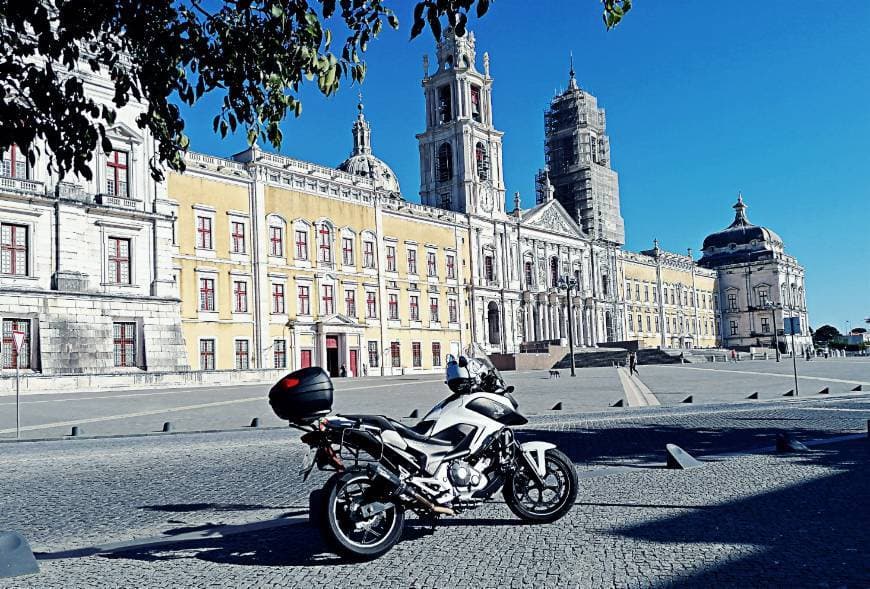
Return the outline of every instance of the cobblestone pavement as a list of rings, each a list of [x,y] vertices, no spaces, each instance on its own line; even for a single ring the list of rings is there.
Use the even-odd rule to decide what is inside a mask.
[[[75,424],[88,436],[153,433],[160,430],[165,421],[171,421],[175,431],[188,431],[243,428],[256,416],[264,427],[284,425],[271,413],[266,398],[269,385],[249,385],[237,387],[219,387],[26,395],[22,398],[21,413],[24,439],[64,437]],[[761,399],[775,399],[794,386],[790,360],[779,363],[769,360],[732,363],[653,366],[640,366],[640,378],[664,405],[680,404],[690,394],[695,404],[744,401],[748,394],[758,391]],[[547,415],[556,403],[562,403],[564,413],[583,411],[606,411],[615,401],[626,398],[617,373],[613,368],[578,369],[575,379],[564,369],[560,379],[548,379],[545,371],[506,372],[505,379],[516,387],[516,395],[524,412],[529,415]],[[335,409],[340,412],[385,414],[398,418],[408,416],[415,408],[421,415],[447,394],[440,374],[422,374],[410,376],[336,379]],[[870,359],[849,358],[799,362],[801,395],[813,395],[826,386],[832,394],[847,392],[861,382],[870,390]],[[14,397],[0,394],[0,440],[14,438],[15,412]]]
[[[590,414],[553,414],[533,418],[520,435],[553,440],[573,459],[582,475],[577,505],[560,523],[542,526],[521,526],[499,501],[443,522],[433,531],[410,519],[403,541],[384,557],[369,563],[347,563],[330,554],[304,518],[308,492],[323,482],[323,476],[303,484],[297,474],[303,448],[293,430],[256,430],[132,438],[0,444],[0,495],[3,499],[0,528],[22,531],[39,554],[41,574],[0,581],[0,587],[353,587],[366,585],[388,587],[678,587],[701,586],[750,587],[870,587],[870,515],[866,474],[870,461],[870,443],[865,437],[815,446],[807,453],[777,456],[769,448],[777,431],[789,431],[801,440],[831,440],[846,433],[865,432],[870,414],[870,395],[858,394],[847,397],[724,405],[665,407]],[[662,469],[664,443],[674,442],[707,462],[703,468],[681,471]],[[160,546],[133,546],[121,551],[98,553],[88,547],[152,537],[183,538]],[[237,526],[231,532],[187,539],[190,532],[215,531],[219,525]],[[289,525],[256,530],[251,524],[278,521]]]

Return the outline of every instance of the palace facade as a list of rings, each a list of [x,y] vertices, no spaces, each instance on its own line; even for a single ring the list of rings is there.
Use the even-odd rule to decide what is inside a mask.
[[[478,59],[473,32],[462,38],[447,34],[437,45],[434,64],[424,57],[423,94],[426,108],[419,142],[421,205],[407,200],[392,169],[374,154],[371,128],[360,103],[348,159],[333,168],[266,152],[255,146],[229,158],[189,152],[185,174],[169,173],[166,182],[154,182],[147,171],[154,140],[133,123],[143,105],[122,108],[111,134],[114,151],[96,156],[93,178],[62,181],[45,172],[45,150],[32,168],[15,146],[4,154],[0,172],[2,376],[18,363],[29,374],[103,374],[295,368],[320,364],[335,375],[394,374],[441,370],[444,356],[475,345],[490,353],[513,354],[546,343],[564,343],[572,332],[577,345],[591,347],[635,341],[642,347],[682,348],[768,344],[785,316],[798,315],[807,326],[803,270],[772,231],[749,224],[741,200],[734,225],[705,239],[701,261],[660,249],[626,252],[617,173],[612,169],[604,109],[576,81],[572,65],[566,90],[555,95],[545,115],[545,168],[536,176],[536,206],[523,210],[517,192],[508,208],[502,154],[503,133],[495,127],[489,55]],[[82,71],[88,93],[109,105],[110,82]],[[27,334],[20,356],[12,347],[12,330]]]

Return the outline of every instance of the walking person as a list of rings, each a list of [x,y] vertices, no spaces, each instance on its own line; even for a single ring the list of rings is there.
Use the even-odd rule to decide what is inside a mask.
[[[639,374],[637,370],[637,359],[636,352],[630,352],[629,357],[629,362],[630,374]]]

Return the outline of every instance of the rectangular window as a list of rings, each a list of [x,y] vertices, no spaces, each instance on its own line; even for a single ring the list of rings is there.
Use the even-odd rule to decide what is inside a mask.
[[[494,275],[493,256],[484,256],[484,277],[486,281],[490,282],[494,280]]]
[[[657,287],[654,287],[652,291],[652,299],[655,304],[657,301]]]
[[[379,346],[377,341],[368,341],[368,362],[370,368],[375,368],[379,367]]]
[[[648,285],[644,285],[644,300],[645,302],[649,302],[649,289]]]
[[[297,313],[301,315],[310,315],[310,286],[298,286],[297,294],[298,296],[298,306]]]
[[[433,277],[437,276],[437,271],[436,256],[435,252],[427,252],[427,274],[429,277]]]
[[[477,122],[481,122],[482,118],[481,112],[482,112],[480,101],[480,87],[472,85],[470,89],[471,109],[472,119]]]
[[[131,284],[130,259],[130,239],[110,237],[108,241],[108,281],[115,284]]]
[[[345,313],[347,316],[352,318],[357,316],[356,315],[355,290],[345,290]]]
[[[331,250],[331,233],[329,228],[324,225],[319,231],[320,238],[319,245],[319,249],[320,253],[319,258],[320,262],[329,263],[332,261]]]
[[[234,312],[239,313],[248,313],[247,281],[234,281],[233,291],[234,303]]]
[[[363,264],[365,268],[375,268],[375,263],[374,242],[369,241],[365,241],[364,244],[364,264]]]
[[[238,253],[242,254],[246,252],[245,243],[245,225],[243,222],[233,221],[231,224],[231,241],[232,253]]]
[[[279,226],[270,226],[269,230],[270,234],[270,255],[276,257],[283,257],[283,229]]]
[[[308,235],[307,231],[301,230],[295,230],[295,249],[296,253],[295,258],[303,261],[308,259]]]
[[[249,369],[249,344],[248,340],[235,340],[235,370],[245,370]]]
[[[212,223],[212,218],[205,216],[197,216],[197,248],[204,249],[213,249],[213,243],[212,232],[213,228]]]
[[[215,339],[204,339],[200,341],[200,369],[206,371],[215,370]]]
[[[449,253],[446,257],[447,279],[456,279],[455,264],[455,256],[450,254]]]
[[[274,283],[272,286],[272,313],[277,314],[283,314],[286,312],[285,297],[285,285],[281,283]]]
[[[445,123],[452,120],[452,104],[451,89],[449,85],[445,85],[438,88],[438,108],[439,124]]]
[[[457,299],[453,298],[448,298],[448,315],[449,323],[458,323],[458,303]]]
[[[2,233],[2,250],[0,250],[0,258],[2,261],[0,270],[3,274],[24,276],[28,274],[28,259],[29,255],[28,246],[28,227],[25,226],[3,223],[0,229],[0,233]]]
[[[626,282],[625,291],[626,300],[630,300],[632,299],[631,294],[631,284],[630,282]]]
[[[432,363],[433,367],[438,367],[442,366],[441,347],[440,342],[432,342]]]
[[[113,151],[107,157],[106,163],[107,193],[112,196],[121,197],[125,198],[129,197],[129,185],[128,153],[124,151]]]
[[[737,321],[733,320],[732,320],[728,323],[730,323],[730,335],[735,336],[733,335],[737,335],[738,329],[738,325]]]
[[[525,285],[532,286],[533,284],[534,276],[533,267],[533,263],[527,260],[524,264]]]
[[[635,317],[637,317],[637,331],[642,333],[643,329],[642,316],[639,314]]]
[[[660,330],[660,321],[658,316],[656,316],[655,319],[655,331],[657,334]]]
[[[279,369],[283,369],[287,367],[287,357],[286,340],[282,339],[273,340],[273,356],[274,368]]]
[[[333,285],[322,285],[322,311],[324,315],[331,315],[335,312],[334,307]]]
[[[738,309],[737,300],[737,295],[732,293],[727,295],[729,308],[731,310],[736,310]]]
[[[439,322],[439,301],[438,297],[430,297],[430,322]]]
[[[765,317],[764,316],[761,320],[762,333],[766,333],[765,334],[770,332],[770,326],[769,319]]]
[[[634,331],[634,326],[633,315],[629,314],[627,315],[628,323],[628,327],[629,331]]]
[[[386,270],[389,272],[396,272],[396,250],[395,246],[386,246]]]
[[[412,367],[422,367],[422,361],[421,342],[412,342]]]
[[[646,326],[647,332],[651,332],[652,331],[651,326],[651,318],[648,314],[646,317]]]
[[[342,238],[342,252],[343,264],[346,266],[350,266],[354,265],[353,238]]]
[[[2,354],[3,368],[8,369],[12,369],[16,368],[16,363],[19,362],[19,367],[28,369],[31,367],[30,360],[30,342],[31,338],[30,329],[30,321],[26,319],[18,319],[11,318],[2,320]],[[25,333],[20,350],[16,350],[15,346],[13,332],[18,331]]]
[[[12,145],[8,150],[2,152],[2,162],[0,162],[0,176],[21,179],[27,179],[28,175],[28,165],[26,156],[22,154],[16,145]]]
[[[410,302],[410,321],[419,321],[419,297],[415,295],[409,296]]]
[[[417,251],[412,249],[408,251],[407,257],[408,267],[408,273],[416,275],[417,273]]]
[[[215,311],[215,280],[212,278],[200,278],[200,311]]]
[[[766,289],[762,289],[760,290],[759,291],[759,302],[761,307],[765,307],[767,305],[768,299],[768,292]]]
[[[114,364],[117,367],[132,367],[136,365],[135,344],[135,323],[129,322],[117,322],[113,324]]]
[[[397,368],[401,366],[401,359],[400,344],[397,340],[390,343],[391,361],[392,367]]]
[[[389,294],[388,303],[388,315],[389,319],[394,320],[399,320],[398,301],[398,294]]]
[[[640,301],[640,285],[639,283],[635,283],[635,300]]]
[[[377,300],[376,295],[374,291],[368,291],[366,294],[366,318],[377,318]]]

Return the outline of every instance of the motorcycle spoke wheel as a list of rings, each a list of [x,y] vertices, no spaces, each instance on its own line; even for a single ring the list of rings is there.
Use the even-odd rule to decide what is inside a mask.
[[[577,494],[577,479],[573,464],[564,454],[555,450],[548,450],[545,459],[545,473],[541,481],[525,468],[514,472],[504,489],[506,501],[511,510],[523,520],[534,523],[546,523],[561,518],[572,506]]]

